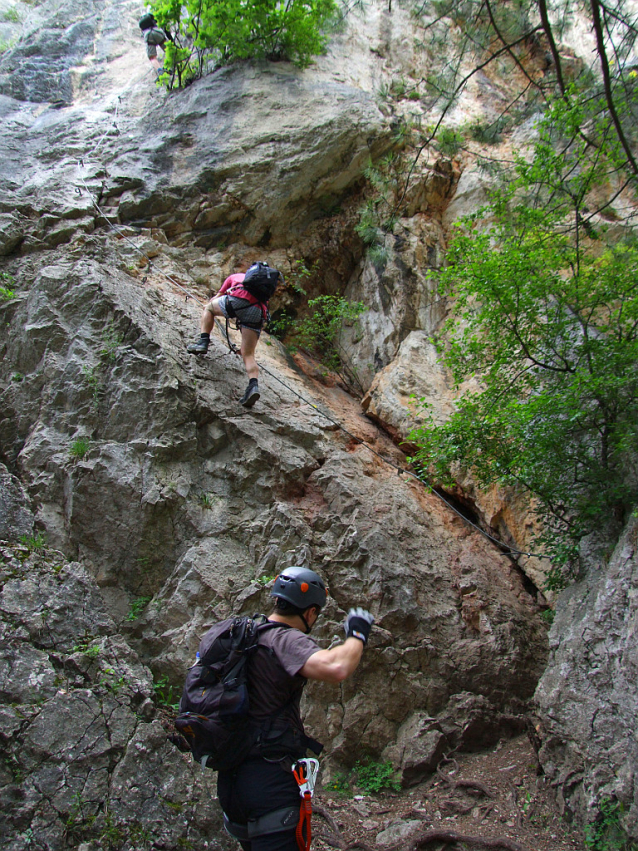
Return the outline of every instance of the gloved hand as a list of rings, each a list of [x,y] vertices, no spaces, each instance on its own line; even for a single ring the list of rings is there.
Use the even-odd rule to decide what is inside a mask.
[[[344,626],[346,637],[354,637],[362,641],[364,645],[366,644],[375,618],[365,609],[358,607],[350,610],[347,615]]]

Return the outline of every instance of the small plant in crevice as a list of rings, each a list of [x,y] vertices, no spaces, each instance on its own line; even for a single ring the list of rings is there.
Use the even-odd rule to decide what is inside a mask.
[[[117,332],[115,326],[115,322],[111,322],[103,329],[102,336],[102,340],[103,344],[100,350],[100,356],[110,361],[115,361],[117,354],[117,350],[123,341],[123,335]]]
[[[81,653],[90,659],[95,659],[100,655],[101,651],[99,644],[95,644],[92,639],[87,641],[83,641],[73,646],[72,651],[75,653]]]
[[[69,453],[73,459],[81,459],[85,457],[89,450],[90,446],[90,441],[86,438],[82,437],[75,440],[70,446]]]
[[[78,791],[74,796],[74,801],[64,819],[65,831],[69,838],[73,839],[78,838],[82,835],[82,832],[93,826],[97,818],[97,814],[90,811],[93,805],[89,802],[83,800],[81,795]]]
[[[140,596],[132,601],[126,619],[127,622],[133,622],[139,618],[150,602],[152,598],[149,596]]]
[[[215,495],[210,493],[204,492],[199,495],[198,500],[202,508],[207,509],[212,509],[216,499]]]
[[[175,692],[173,687],[166,675],[162,675],[154,681],[153,688],[156,701],[158,705],[175,712],[178,712],[179,702],[179,697]]]
[[[98,372],[97,366],[90,366],[86,364],[82,366],[82,374],[83,380],[90,393],[92,402],[91,406],[93,410],[97,410],[99,402],[99,397],[102,387]]]
[[[104,677],[99,681],[99,685],[104,687],[113,694],[117,695],[122,688],[126,685],[126,678],[122,675],[116,678],[116,673],[114,669],[110,667],[105,667],[103,670]]]
[[[32,535],[21,535],[19,541],[32,552],[44,549],[46,545],[46,539],[42,532],[38,532]]]

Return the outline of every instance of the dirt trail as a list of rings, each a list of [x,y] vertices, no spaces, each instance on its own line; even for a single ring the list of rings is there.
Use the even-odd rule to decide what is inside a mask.
[[[483,842],[474,844],[438,840],[416,843],[420,851],[454,851],[461,849],[489,848],[498,851],[580,851],[586,847],[581,830],[563,820],[549,793],[544,777],[538,775],[535,754],[526,735],[499,744],[490,751],[473,754],[461,754],[441,765],[438,773],[417,787],[397,793],[385,792],[374,795],[355,795],[354,799],[324,791],[316,797],[317,811],[325,810],[328,818],[317,814],[313,820],[313,851],[326,851],[335,847],[344,849],[355,843],[384,851],[408,851],[421,836],[443,832],[477,838]]]

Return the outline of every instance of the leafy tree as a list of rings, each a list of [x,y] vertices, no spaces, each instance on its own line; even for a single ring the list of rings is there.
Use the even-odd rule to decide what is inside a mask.
[[[167,44],[164,81],[168,85],[182,85],[201,75],[209,64],[226,65],[242,59],[262,58],[274,61],[289,60],[302,67],[309,65],[313,56],[324,53],[327,41],[326,27],[337,18],[337,0],[224,0],[187,0],[184,4],[179,0],[155,0],[151,8],[160,25],[169,29],[174,39],[174,44]]]
[[[441,351],[458,384],[471,376],[481,389],[461,395],[457,412],[446,425],[437,427],[431,419],[410,437],[422,447],[415,460],[450,480],[457,464],[469,468],[484,486],[496,481],[517,483],[535,497],[546,522],[546,551],[554,552],[556,565],[569,560],[579,537],[610,517],[621,518],[636,499],[636,292],[637,245],[633,217],[638,169],[634,151],[638,142],[638,68],[634,59],[638,18],[625,0],[498,0],[436,0],[432,3],[414,2],[413,12],[422,29],[421,46],[430,58],[430,73],[401,86],[402,96],[419,99],[434,122],[424,129],[413,126],[389,172],[377,163],[369,171],[368,201],[361,211],[359,233],[370,246],[380,245],[405,213],[414,183],[422,179],[417,166],[435,150],[446,157],[473,155],[473,141],[483,145],[477,162],[499,185],[487,207],[465,220],[451,238],[447,268],[441,276],[441,292],[456,312],[440,336]],[[448,117],[472,78],[495,68],[503,81],[499,115],[462,127],[447,126]],[[539,141],[522,155],[486,149],[531,115],[536,116]],[[594,48],[589,65],[561,47],[561,39],[577,13],[590,21]],[[395,86],[387,91],[400,99]]]
[[[456,413],[443,425],[425,424],[410,436],[422,446],[415,458],[449,479],[456,463],[470,468],[483,486],[496,481],[519,484],[537,499],[553,537],[555,555],[569,555],[569,546],[610,516],[620,519],[638,497],[635,460],[638,439],[638,239],[629,227],[609,229],[589,211],[588,200],[595,190],[619,177],[619,166],[626,162],[620,141],[609,132],[610,115],[589,116],[572,91],[549,108],[531,159],[519,158],[512,179],[493,193],[489,206],[464,219],[450,241],[448,268],[441,274],[441,293],[455,299],[455,313],[446,326],[443,358],[459,384],[471,376],[479,379],[481,389],[462,393]]]

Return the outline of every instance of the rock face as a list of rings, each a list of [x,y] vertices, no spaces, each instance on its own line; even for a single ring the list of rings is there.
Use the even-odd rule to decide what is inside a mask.
[[[550,662],[538,686],[535,698],[539,713],[540,760],[566,813],[595,820],[603,801],[621,805],[620,820],[631,838],[638,839],[638,743],[636,739],[636,708],[638,700],[638,522],[632,520],[607,564],[600,552],[589,557],[587,578],[564,591],[558,602],[556,617],[550,633]]]
[[[61,553],[0,545],[0,698],[0,733],[4,758],[0,772],[3,849],[17,851],[38,845],[52,850],[73,847],[87,839],[122,849],[169,848],[188,843],[201,848],[229,848],[221,829],[219,808],[211,801],[210,777],[200,776],[168,741],[153,704],[153,677],[118,631],[105,609],[97,584],[81,565],[67,561]]]
[[[185,343],[196,324],[198,309],[160,286],[144,285],[121,271],[112,247],[110,261],[86,260],[83,246],[44,257],[28,288],[4,306],[2,443],[36,505],[36,521],[54,544],[91,566],[115,610],[125,615],[132,599],[154,597],[134,631],[134,644],[154,669],[178,683],[206,625],[234,610],[252,611],[268,607],[268,579],[291,563],[311,563],[323,571],[332,592],[321,637],[329,640],[349,607],[365,601],[374,609],[379,629],[371,652],[357,677],[340,689],[312,686],[309,714],[315,732],[333,740],[334,754],[347,761],[362,749],[379,754],[411,712],[444,713],[452,695],[470,691],[487,697],[498,711],[515,711],[532,693],[546,657],[544,631],[519,573],[493,547],[416,482],[402,476],[355,440],[361,440],[396,464],[402,456],[362,415],[356,403],[343,393],[305,381],[289,367],[277,346],[262,346],[262,402],[249,414],[236,406],[246,378],[236,360],[225,356],[224,344],[214,337],[209,359],[197,360],[185,353]],[[351,434],[334,429],[337,416]]]
[[[33,533],[34,519],[32,513],[27,507],[27,497],[18,478],[11,475],[4,465],[0,465],[0,540],[17,540],[23,536],[27,537]]]
[[[15,296],[0,303],[0,533],[38,548],[42,536],[67,557],[50,564],[28,550],[4,547],[3,585],[2,732],[10,757],[1,777],[8,849],[19,851],[35,840],[53,849],[89,841],[141,849],[152,834],[154,847],[224,847],[206,775],[197,774],[168,744],[152,702],[153,683],[177,690],[202,633],[218,617],[267,609],[273,575],[290,564],[312,565],[326,577],[331,595],[317,637],[327,647],[351,605],[365,604],[378,624],[357,675],[341,686],[309,685],[303,707],[310,732],[329,744],[330,763],[350,764],[363,756],[391,758],[409,785],[427,775],[448,749],[481,747],[521,729],[523,713],[547,661],[546,636],[535,593],[521,571],[416,480],[396,472],[406,460],[386,433],[403,440],[414,418],[410,394],[429,396],[444,417],[454,403],[430,342],[447,309],[435,296],[432,272],[441,265],[452,211],[470,209],[481,178],[462,176],[462,161],[435,156],[416,167],[396,237],[388,237],[386,263],[374,265],[356,231],[366,163],[390,148],[397,123],[424,115],[426,107],[406,99],[390,108],[377,94],[399,73],[426,78],[429,59],[416,50],[408,11],[373,3],[332,42],[330,53],[304,72],[285,64],[241,63],[169,95],[154,88],[137,28],[140,7],[125,0],[75,3],[50,0],[35,7],[19,3],[23,39],[0,56],[0,116],[6,141],[0,148],[0,259]],[[258,349],[262,398],[250,413],[237,405],[246,381],[243,367],[216,335],[207,358],[196,360],[184,349],[197,330],[201,304],[241,259],[271,259],[289,279],[270,307],[296,316],[308,295],[340,292],[365,301],[370,310],[344,336],[365,388],[367,414],[342,390],[307,377],[277,341],[265,335]],[[472,496],[502,535],[520,536],[497,495]],[[548,742],[540,753],[558,765]]]

